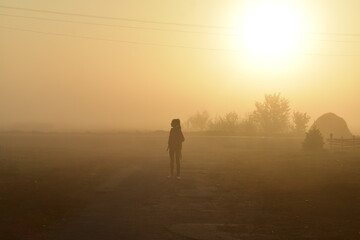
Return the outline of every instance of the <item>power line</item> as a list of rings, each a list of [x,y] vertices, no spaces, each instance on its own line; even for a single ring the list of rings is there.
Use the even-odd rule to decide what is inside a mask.
[[[134,22],[147,23],[159,24],[166,25],[172,25],[192,27],[199,27],[204,28],[219,29],[234,30],[234,28],[226,26],[213,25],[191,24],[175,22],[157,21],[128,18],[103,16],[86,14],[46,10],[34,9],[30,8],[16,7],[0,5],[0,8],[9,9],[28,11],[35,12],[48,13],[60,15],[74,16],[94,18],[103,19],[118,20]],[[219,33],[203,31],[180,30],[142,27],[126,26],[122,25],[108,24],[93,23],[78,21],[61,20],[37,17],[22,16],[16,15],[4,14],[0,14],[4,16],[34,19],[52,21],[73,23],[93,25],[106,26],[125,28],[162,31],[177,32],[189,33],[206,34],[218,35],[229,36],[234,36],[239,35],[235,33],[233,34]],[[314,35],[337,36],[360,37],[360,33],[352,33],[330,32],[307,32],[304,34]],[[340,42],[342,40],[334,40],[334,42],[338,41]],[[327,39],[323,41],[328,41]],[[356,40],[353,42],[357,42]]]
[[[48,13],[60,15],[74,16],[81,17],[85,17],[102,19],[117,20],[134,22],[145,23],[168,25],[173,25],[191,27],[211,28],[218,29],[231,29],[230,27],[213,25],[192,24],[175,22],[157,21],[139,19],[129,18],[119,17],[115,17],[103,16],[86,14],[76,13],[72,13],[59,11],[43,10],[29,8],[17,7],[8,6],[0,5],[0,8],[9,9],[28,11],[35,12]]]
[[[328,35],[339,36],[343,36],[356,37],[360,37],[360,33],[349,33],[333,32],[308,32],[307,34],[319,35],[323,35],[328,36]]]
[[[18,15],[4,14],[0,13],[0,17],[1,16],[30,19],[41,20],[56,22],[72,23],[77,24],[81,24],[99,26],[113,27],[122,28],[132,29],[145,30],[161,31],[166,32],[192,33],[199,34],[205,34],[230,37],[231,36],[238,36],[241,34],[228,34],[212,32],[198,31],[185,30],[165,29],[161,28],[139,27],[122,25],[110,24],[96,23],[92,22],[76,21],[57,19],[38,17],[28,16]],[[359,40],[353,40],[349,39],[345,40],[323,39],[310,39],[313,40],[327,42],[360,42],[360,38]],[[309,34],[326,35],[326,36],[330,35],[334,35],[337,33],[317,33],[313,32]],[[351,36],[360,36],[360,33],[359,35],[355,34],[351,34]],[[338,33],[339,36],[342,33]]]
[[[101,38],[84,36],[68,34],[48,32],[42,31],[33,30],[18,28],[8,27],[4,26],[0,26],[0,28],[4,29],[17,31],[34,33],[47,35],[67,37],[73,38],[84,39],[113,42],[129,44],[140,45],[153,46],[162,47],[179,48],[183,49],[204,50],[214,51],[227,52],[238,52],[241,50],[233,49],[211,48],[200,47],[196,47],[180,45],[165,44],[134,41],[119,40],[113,39]],[[336,56],[351,57],[356,57],[360,56],[360,54],[332,54],[312,53],[294,53],[298,55],[313,56],[331,56],[338,57]]]
[[[342,40],[326,39],[311,39],[309,40],[314,40],[322,42],[332,42],[347,43],[360,43],[360,39],[358,40]]]
[[[33,30],[18,28],[8,27],[4,26],[0,26],[0,28],[17,31],[36,33],[41,34],[57,36],[76,38],[83,39],[97,40],[104,41],[122,43],[141,45],[155,46],[162,47],[180,48],[187,49],[207,50],[216,51],[229,51],[227,52],[239,51],[235,49],[208,48],[202,47],[196,47],[181,45],[164,44],[156,43],[145,42],[135,41],[131,41],[112,39],[93,37],[84,36],[68,34],[58,33],[49,32]]]
[[[107,24],[90,22],[78,21],[67,20],[57,19],[38,17],[28,16],[18,15],[4,14],[0,13],[0,16],[5,16],[10,17],[21,18],[30,19],[41,20],[57,22],[71,23],[80,24],[90,25],[99,26],[115,27],[122,28],[134,29],[145,30],[152,30],[156,31],[173,32],[187,33],[204,34],[215,35],[226,36],[235,36],[238,34],[228,34],[212,32],[202,31],[181,30],[157,28],[145,27],[127,26],[125,25]]]
[[[300,55],[311,56],[322,56],[337,57],[360,57],[360,54],[331,54],[315,53],[303,53]]]

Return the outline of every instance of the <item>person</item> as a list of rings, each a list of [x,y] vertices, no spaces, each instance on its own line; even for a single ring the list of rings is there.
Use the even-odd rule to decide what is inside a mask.
[[[180,177],[180,160],[182,157],[182,152],[181,154],[182,148],[182,143],[183,143],[185,139],[183,134],[181,130],[180,119],[173,119],[171,123],[171,128],[168,141],[168,146],[167,150],[169,151],[170,159],[170,175],[167,177],[170,178],[174,176],[174,163],[176,159],[176,177],[179,181]]]

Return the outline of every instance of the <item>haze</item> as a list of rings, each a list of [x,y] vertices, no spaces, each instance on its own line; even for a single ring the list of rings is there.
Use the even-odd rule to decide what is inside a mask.
[[[51,35],[0,28],[0,129],[7,129],[26,123],[50,124],[54,130],[115,129],[168,129],[171,118],[185,119],[196,111],[207,110],[213,115],[233,111],[246,115],[254,109],[254,102],[262,99],[264,94],[278,92],[290,100],[291,107],[312,116],[311,122],[324,113],[333,112],[345,119],[353,133],[360,133],[359,93],[360,85],[360,34],[360,2],[355,0],[337,1],[289,1],[299,14],[303,28],[300,45],[289,54],[274,61],[254,59],[246,53],[243,41],[237,36],[230,35],[228,30],[156,24],[78,17],[0,8],[0,14],[58,19],[69,21],[81,21],[102,24],[113,24],[137,27],[160,28],[184,31],[211,31],[217,34],[207,34],[161,31],[45,21],[0,15],[0,27],[6,27],[60,34],[135,42],[153,43],[167,45],[187,46],[191,48],[145,45]],[[162,1],[128,0],[88,1],[2,0],[0,5],[54,11],[147,20],[152,21],[234,27],[242,26],[249,5],[259,1],[204,1]],[[354,35],[325,35],[308,33],[349,33]]]

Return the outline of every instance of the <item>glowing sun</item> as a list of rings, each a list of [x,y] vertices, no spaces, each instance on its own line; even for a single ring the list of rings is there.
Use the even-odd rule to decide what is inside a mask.
[[[276,3],[269,3],[265,3],[252,6],[245,14],[243,29],[244,46],[246,50],[255,56],[272,57],[280,57],[293,52],[296,51],[299,44],[301,31],[301,22],[297,14],[296,9],[284,4]]]

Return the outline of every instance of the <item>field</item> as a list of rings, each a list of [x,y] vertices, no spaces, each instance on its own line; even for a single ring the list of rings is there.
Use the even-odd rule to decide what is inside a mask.
[[[167,133],[90,134],[40,134],[0,133],[0,240],[65,240],[162,239],[239,239],[243,240],[290,239],[321,239],[325,240],[340,239],[360,239],[360,151],[338,152],[325,151],[316,153],[302,152],[300,138],[259,138],[202,136],[187,134],[183,149],[182,180],[167,179],[169,164],[167,152]]]

